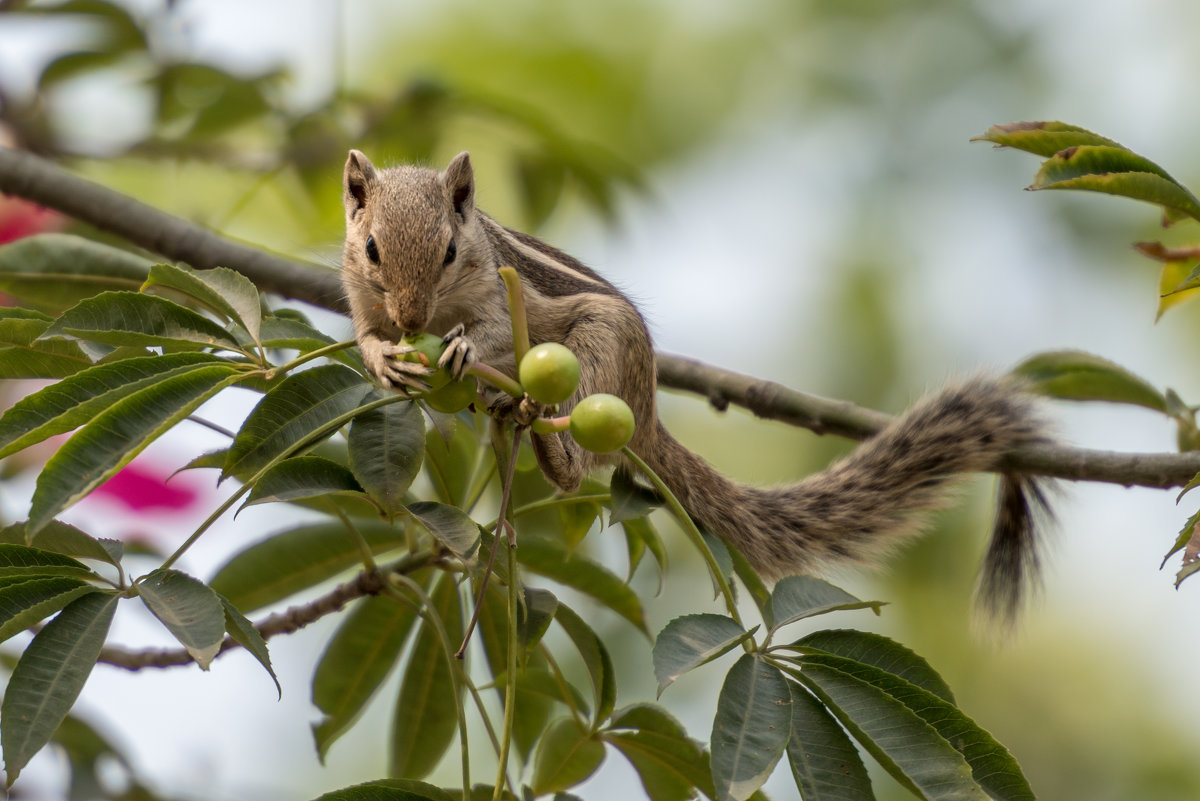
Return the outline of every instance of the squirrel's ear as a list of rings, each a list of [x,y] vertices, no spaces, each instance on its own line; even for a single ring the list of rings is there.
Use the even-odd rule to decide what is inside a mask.
[[[352,217],[357,212],[365,207],[369,187],[375,182],[377,175],[375,167],[361,151],[350,150],[344,171],[344,203],[348,217]]]
[[[464,151],[453,159],[443,174],[443,178],[454,212],[465,218],[473,208],[474,190],[474,183],[473,170],[468,152]]]

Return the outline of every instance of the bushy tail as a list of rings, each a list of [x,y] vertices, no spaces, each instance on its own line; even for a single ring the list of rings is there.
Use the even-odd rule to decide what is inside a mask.
[[[1030,396],[1016,382],[1002,378],[975,378],[946,388],[926,398],[829,469],[793,485],[771,488],[744,487],[729,480],[671,437],[660,424],[653,453],[639,454],[662,478],[697,522],[728,539],[765,577],[776,578],[786,574],[820,572],[824,566],[846,562],[877,565],[899,545],[921,532],[929,511],[947,505],[956,476],[993,468],[1015,447],[1045,440]],[[1004,475],[997,523],[984,565],[979,597],[987,609],[1004,618],[1015,613],[1038,566],[1034,516],[1045,497],[1029,477]]]

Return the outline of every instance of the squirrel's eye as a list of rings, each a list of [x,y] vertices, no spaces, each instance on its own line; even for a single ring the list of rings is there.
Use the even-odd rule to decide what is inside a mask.
[[[450,264],[456,257],[457,250],[455,241],[451,239],[447,248],[444,260],[444,264]]]
[[[380,265],[380,256],[373,236],[368,236],[365,245],[365,251],[369,260],[376,265]]]

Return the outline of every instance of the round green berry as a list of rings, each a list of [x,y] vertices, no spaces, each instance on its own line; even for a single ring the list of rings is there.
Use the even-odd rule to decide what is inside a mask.
[[[432,389],[438,389],[450,382],[451,378],[447,371],[438,366],[438,361],[447,346],[441,337],[427,333],[423,333],[401,339],[399,344],[412,347],[415,351],[397,356],[398,360],[409,362],[419,363],[434,370],[423,379],[429,384]]]
[[[522,359],[518,369],[518,379],[527,393],[535,400],[543,404],[552,405],[563,402],[572,396],[578,387],[580,376],[580,367],[575,355],[566,347],[556,342],[545,342],[531,348]]]
[[[465,409],[476,400],[477,392],[477,382],[474,376],[469,375],[459,381],[450,381],[440,388],[432,390],[424,395],[425,402],[434,410],[446,413],[456,413]]]
[[[585,449],[594,453],[605,454],[618,450],[629,442],[633,435],[635,427],[634,416],[631,409],[621,398],[608,394],[598,393],[586,397],[577,404],[570,414],[570,431],[577,443]]]

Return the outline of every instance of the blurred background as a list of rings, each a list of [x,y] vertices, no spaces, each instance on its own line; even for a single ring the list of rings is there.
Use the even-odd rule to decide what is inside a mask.
[[[967,141],[997,122],[1059,118],[1113,138],[1156,161],[1185,183],[1200,184],[1194,91],[1200,6],[1188,0],[838,0],[610,0],[606,3],[448,0],[239,0],[35,3],[0,1],[0,124],[8,141],[59,160],[74,171],[227,233],[305,259],[337,265],[342,225],[339,178],[347,147],[361,147],[377,163],[419,161],[436,166],[469,149],[478,173],[477,203],[503,222],[551,240],[608,276],[641,304],[660,348],[820,394],[895,412],[954,374],[1006,369],[1035,351],[1078,347],[1105,356],[1198,403],[1200,376],[1186,355],[1200,332],[1198,309],[1186,305],[1155,323],[1158,267],[1129,248],[1137,240],[1194,241],[1195,229],[1159,229],[1156,209],[1102,196],[1022,192],[1038,166],[1035,157]],[[1013,635],[999,642],[973,620],[970,595],[991,509],[991,478],[981,477],[929,537],[880,574],[835,575],[852,593],[891,602],[879,619],[858,611],[818,623],[880,630],[924,654],[952,685],[962,708],[1015,753],[1040,798],[1200,799],[1200,702],[1193,690],[1197,585],[1172,586],[1177,562],[1159,565],[1190,511],[1168,492],[1085,485],[1062,487],[1044,591]],[[100,666],[76,711],[122,746],[142,776],[165,796],[192,799],[301,799],[387,772],[379,737],[390,711],[379,703],[319,766],[310,739],[312,662],[332,628],[330,621],[271,643],[284,700],[245,654],[230,654],[202,676],[192,668],[132,675]],[[757,483],[789,481],[820,468],[850,445],[732,411],[719,415],[694,396],[663,395],[663,418],[680,439],[735,477]],[[115,487],[71,510],[93,532],[173,549],[215,504],[209,477],[183,475],[157,503],[132,503],[156,495]],[[1173,450],[1173,425],[1145,410],[1056,404],[1048,411],[1063,439],[1094,448],[1146,451]],[[654,685],[645,643],[626,623],[597,622],[614,648],[622,703],[652,698]],[[691,595],[699,566],[680,538],[670,540],[673,562],[662,594],[649,602],[652,630],[708,601]],[[686,675],[663,697],[696,738],[707,740],[721,667]],[[184,568],[205,578],[232,550],[271,531],[278,521],[249,511],[192,550]],[[184,430],[135,461],[151,485],[212,445]],[[637,794],[636,778],[615,754],[578,794],[589,800]],[[9,237],[67,223],[0,198],[0,227]],[[27,770],[27,797],[53,798],[62,757],[47,751]],[[8,520],[23,516],[33,475],[8,464],[0,510]],[[134,621],[116,633],[132,646],[158,642]],[[783,766],[767,790],[776,799],[796,794]],[[602,531],[591,536],[599,553],[621,551]],[[339,338],[350,330],[332,315],[321,320]],[[908,797],[881,776],[881,798]],[[210,412],[236,417],[236,399]]]

